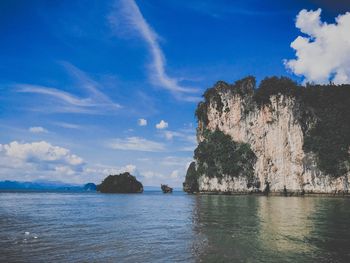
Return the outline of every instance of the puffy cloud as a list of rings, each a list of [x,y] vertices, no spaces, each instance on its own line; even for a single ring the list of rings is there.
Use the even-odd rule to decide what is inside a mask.
[[[291,47],[296,51],[296,59],[288,60],[285,61],[285,66],[297,75],[304,76],[305,82],[324,83],[331,81],[337,84],[350,83],[350,51],[350,12],[343,15],[339,15],[335,20],[335,24],[328,24],[321,21],[321,9],[314,11],[301,10],[296,19],[296,27],[307,36],[299,36],[291,43]]]
[[[55,180],[73,182],[77,182],[81,180],[80,176],[84,171],[85,161],[80,157],[71,153],[68,149],[52,145],[46,141],[27,143],[21,143],[14,141],[7,144],[0,144],[0,178],[14,180],[34,180],[38,179]]]
[[[104,170],[104,173],[109,175],[110,174],[118,174],[126,172],[128,172],[133,175],[138,175],[138,172],[136,166],[132,164],[128,164],[122,167],[109,169]]]
[[[147,120],[142,118],[140,119],[138,119],[138,125],[141,126],[146,126],[147,124]]]
[[[124,167],[123,168],[124,172],[128,172],[131,173],[131,174],[136,172],[136,166],[131,164],[129,164]]]
[[[112,140],[108,145],[110,148],[114,149],[123,150],[138,151],[155,152],[159,152],[165,150],[165,146],[161,143],[154,141],[148,140],[144,138],[136,137],[128,137],[126,138],[117,138]]]
[[[30,127],[29,130],[31,133],[46,133],[49,131],[44,128],[39,126],[36,127]]]
[[[57,146],[54,146],[49,143],[44,141],[29,143],[21,143],[14,141],[8,144],[1,145],[0,152],[1,154],[14,159],[19,160],[25,163],[41,164],[46,163],[44,164],[61,165],[65,165],[73,167],[78,167],[85,163],[84,162],[83,159],[76,155],[70,153],[68,149]]]
[[[168,123],[163,120],[161,120],[160,123],[156,124],[156,128],[159,129],[164,129],[168,127]]]

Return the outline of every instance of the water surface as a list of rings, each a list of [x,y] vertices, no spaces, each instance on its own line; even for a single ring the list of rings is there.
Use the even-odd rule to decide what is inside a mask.
[[[0,193],[0,262],[7,262],[317,262],[350,262],[350,199],[345,198],[234,196],[201,196],[187,195],[181,192],[165,195],[159,192],[146,192],[142,194],[55,193]]]

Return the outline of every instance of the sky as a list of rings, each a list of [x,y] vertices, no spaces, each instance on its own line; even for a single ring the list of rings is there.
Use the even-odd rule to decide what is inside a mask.
[[[196,146],[196,122],[194,111],[204,91],[220,80],[231,83],[248,75],[254,75],[258,82],[269,76],[287,76],[300,83],[350,83],[350,58],[344,54],[350,54],[350,12],[348,1],[311,0],[307,1],[213,0],[128,0],[106,1],[94,0],[80,1],[6,0],[0,3],[0,180],[38,181],[43,180],[75,183],[100,182],[107,175],[128,171],[134,175],[146,186],[165,184],[180,187],[184,179],[186,170],[193,157],[193,151]]]

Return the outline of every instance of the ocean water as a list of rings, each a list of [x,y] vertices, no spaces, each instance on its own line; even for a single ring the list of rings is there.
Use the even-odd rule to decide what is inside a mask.
[[[177,192],[165,195],[160,192],[146,192],[142,194],[58,193],[0,193],[0,262],[350,262],[350,198],[304,197],[224,196],[205,195],[197,196]]]

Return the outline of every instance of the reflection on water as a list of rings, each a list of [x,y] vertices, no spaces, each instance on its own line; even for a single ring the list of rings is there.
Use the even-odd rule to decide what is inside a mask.
[[[259,199],[259,206],[260,232],[259,239],[262,245],[270,250],[271,253],[278,252],[282,257],[287,256],[291,258],[297,258],[297,255],[302,253],[312,253],[315,248],[306,242],[305,243],[305,238],[310,235],[313,225],[311,220],[308,220],[314,209],[314,199],[312,200],[301,198],[269,198],[263,197]]]
[[[206,247],[197,255],[200,262],[337,262],[350,262],[350,200],[339,198],[320,198],[241,196],[201,196],[196,199],[197,222],[199,235],[205,236],[207,241]]]
[[[171,195],[164,195],[159,192],[147,192],[140,195],[110,195],[91,193],[0,193],[0,262],[350,262],[350,198],[312,198],[288,197],[189,195],[178,192]]]

